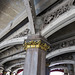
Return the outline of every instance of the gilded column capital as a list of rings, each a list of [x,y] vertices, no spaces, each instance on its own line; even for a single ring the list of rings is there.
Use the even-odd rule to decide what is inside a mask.
[[[41,40],[38,40],[34,41],[36,40],[32,40],[30,41],[24,41],[24,49],[26,50],[30,48],[39,48],[46,51],[47,50],[51,47],[45,42]]]

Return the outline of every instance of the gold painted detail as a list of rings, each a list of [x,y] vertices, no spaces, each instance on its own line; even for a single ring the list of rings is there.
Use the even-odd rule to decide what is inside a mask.
[[[51,47],[45,43],[44,43],[40,40],[38,41],[32,41],[26,42],[25,40],[24,45],[24,49],[27,50],[29,48],[39,48],[46,51],[47,50]]]

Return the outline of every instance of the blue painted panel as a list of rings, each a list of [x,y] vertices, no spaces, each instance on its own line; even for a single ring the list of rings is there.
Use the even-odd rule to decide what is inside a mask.
[[[57,1],[58,0],[34,0],[35,9],[36,11],[36,15],[37,15],[47,8],[48,7]]]

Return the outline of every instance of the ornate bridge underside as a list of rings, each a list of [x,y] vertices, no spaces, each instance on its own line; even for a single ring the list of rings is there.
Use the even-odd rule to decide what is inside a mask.
[[[53,70],[60,69],[64,69],[64,72],[68,73],[71,75],[75,75],[75,0],[51,0],[53,1],[47,0],[15,0],[12,1],[8,0],[1,0],[0,5],[1,3],[0,12],[0,32],[0,71],[1,73],[5,71],[7,72],[9,71],[10,73],[13,72],[17,73],[18,70],[24,68],[24,64],[26,56],[26,50],[24,50],[24,45],[23,47],[24,40],[26,40],[28,39],[28,35],[37,34],[42,34],[40,35],[47,39],[48,43],[50,43],[50,48],[51,49],[47,50],[46,57],[46,64],[49,64],[45,67],[49,69],[48,70],[47,72]]]

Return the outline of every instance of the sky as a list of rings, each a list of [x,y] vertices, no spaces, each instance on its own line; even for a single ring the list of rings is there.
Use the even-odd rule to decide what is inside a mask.
[[[50,75],[64,75],[64,73],[63,72],[55,71],[53,72],[51,72]]]

